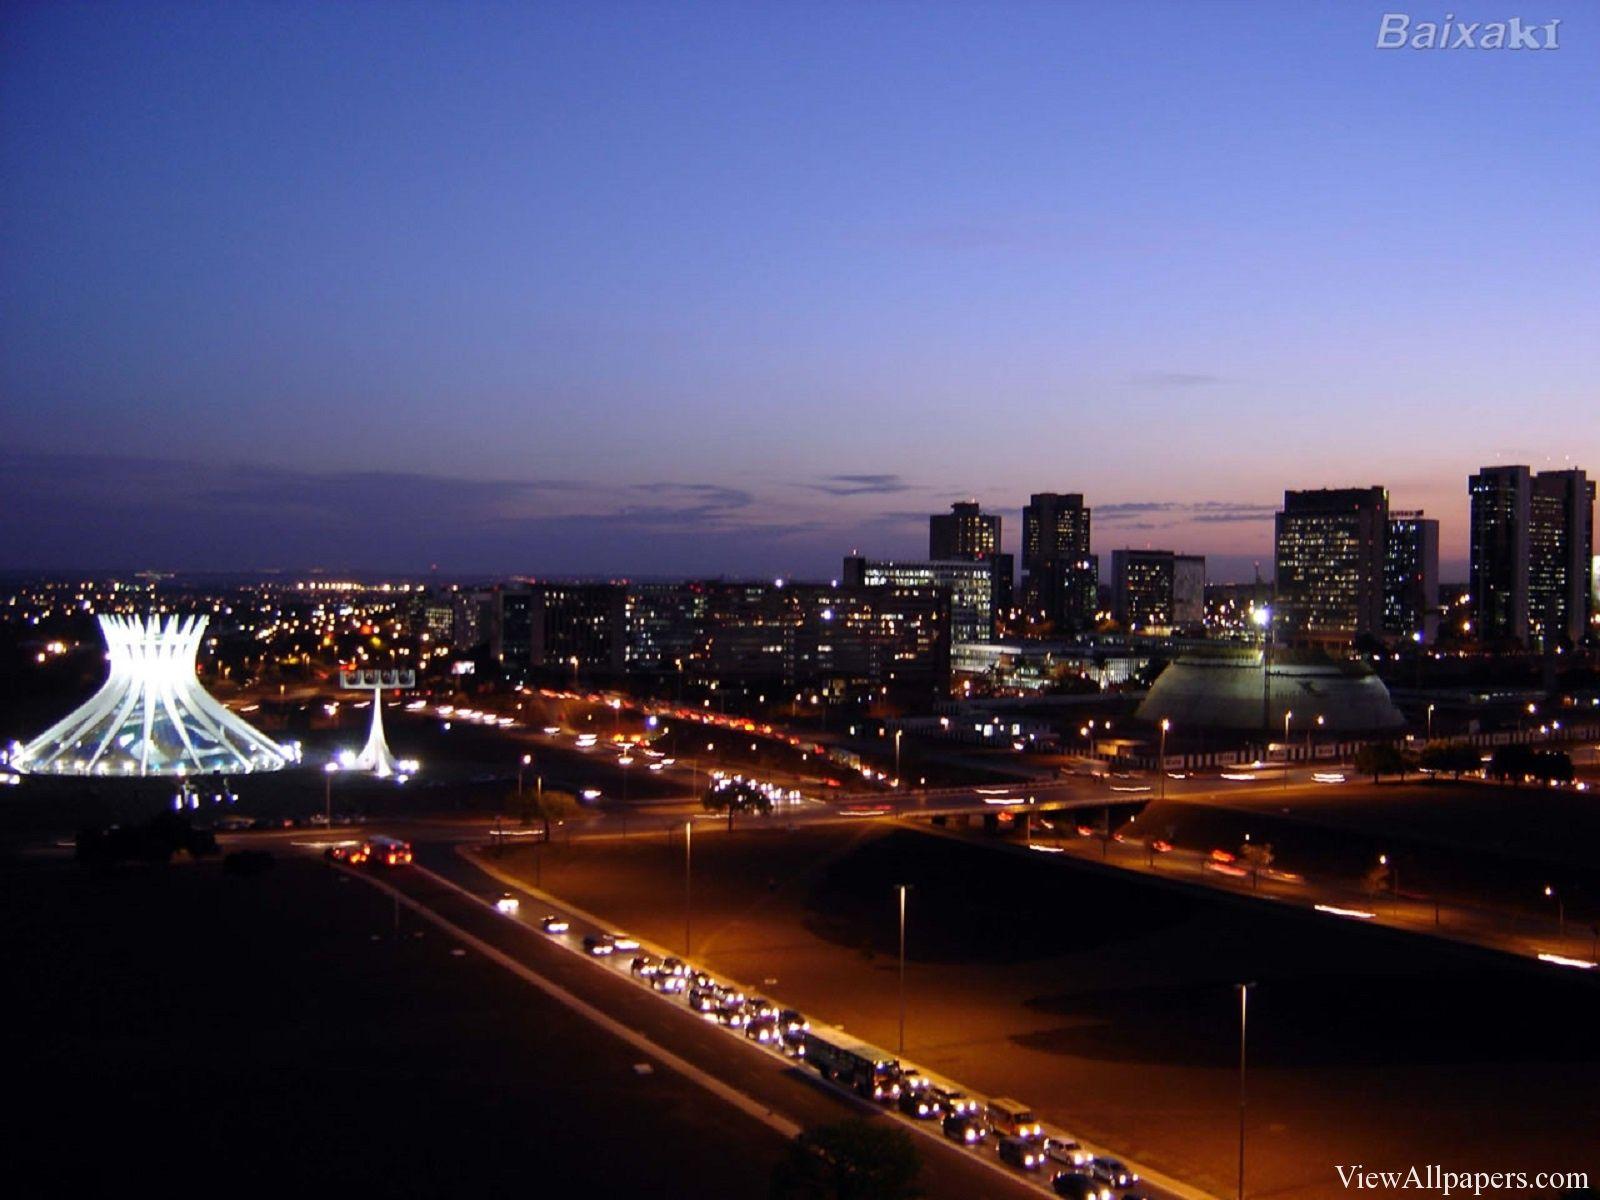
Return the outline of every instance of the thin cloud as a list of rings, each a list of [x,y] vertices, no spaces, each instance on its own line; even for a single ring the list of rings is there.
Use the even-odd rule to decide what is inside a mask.
[[[881,495],[900,493],[911,490],[910,485],[904,482],[898,474],[838,474],[825,477],[820,483],[805,485],[813,490],[836,496]]]

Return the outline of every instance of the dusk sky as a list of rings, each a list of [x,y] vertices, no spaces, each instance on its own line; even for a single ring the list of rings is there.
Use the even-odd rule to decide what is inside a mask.
[[[1216,580],[1271,572],[1271,516],[1286,487],[1387,485],[1392,504],[1441,518],[1445,579],[1464,576],[1467,475],[1481,464],[1600,465],[1600,5],[1519,0],[1409,8],[1388,4],[1060,3],[6,5],[0,14],[0,498],[4,568],[360,568],[413,573],[836,575],[843,553],[924,556],[927,514],[968,495],[1005,514],[1008,551],[1030,491],[1081,491],[1095,510],[1095,550],[1152,545],[1210,555]],[[1561,21],[1558,51],[1376,50],[1386,8],[1424,19]]]

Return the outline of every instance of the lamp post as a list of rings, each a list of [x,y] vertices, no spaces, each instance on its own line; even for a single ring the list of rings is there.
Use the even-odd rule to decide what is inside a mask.
[[[1431,703],[1427,706],[1426,713],[1426,742],[1432,742],[1432,727],[1433,715],[1436,705]]]
[[[1240,1001],[1239,1013],[1240,1027],[1239,1090],[1238,1159],[1237,1200],[1245,1200],[1245,1161],[1247,1093],[1246,1088],[1247,1006],[1249,990],[1254,983],[1242,983],[1237,985]]]
[[[899,900],[899,1020],[898,1053],[904,1055],[905,1033],[905,957],[906,935],[906,905],[907,885],[902,884],[898,886]]]
[[[1553,886],[1548,885],[1544,886],[1544,895],[1556,901],[1558,912],[1558,930],[1561,937],[1565,936],[1564,902],[1564,898]]]
[[[518,773],[517,791],[519,803],[524,793],[524,776],[526,768],[532,763],[532,758],[531,754],[525,754],[521,756]]]
[[[684,903],[685,941],[685,958],[692,957],[691,925],[692,877],[692,832],[693,826],[692,819],[685,822],[685,899]]]
[[[341,769],[337,761],[330,761],[324,765],[325,779],[325,815],[326,827],[331,830],[332,826],[331,803],[331,783],[333,776]]]
[[[1287,710],[1284,717],[1284,754],[1283,789],[1287,790],[1290,768],[1289,726],[1293,715],[1292,710]]]
[[[897,787],[901,771],[901,742],[903,733],[903,729],[897,729],[894,737],[895,759],[895,781]]]
[[[1167,775],[1165,767],[1165,752],[1166,740],[1171,724],[1169,719],[1163,718],[1160,725],[1160,744],[1157,767],[1159,774],[1159,793],[1160,799],[1165,800],[1165,786]]]

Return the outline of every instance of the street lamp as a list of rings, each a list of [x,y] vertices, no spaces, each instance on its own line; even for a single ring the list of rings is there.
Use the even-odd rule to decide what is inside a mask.
[[[897,729],[894,737],[895,759],[895,778],[897,787],[901,771],[901,741],[903,734],[903,729]]]
[[[1246,1088],[1247,1005],[1249,989],[1256,985],[1248,982],[1236,985],[1240,1000],[1239,1017],[1240,1023],[1239,1088],[1238,1164],[1237,1200],[1245,1200],[1245,1146],[1247,1093]]]
[[[339,762],[331,761],[324,765],[325,779],[325,811],[326,827],[332,829],[331,808],[331,782],[333,777],[340,769]]]
[[[691,957],[692,953],[691,926],[692,874],[692,837],[693,821],[688,819],[685,823],[685,892],[684,911],[685,933],[685,958]]]
[[[1165,767],[1165,752],[1166,740],[1171,724],[1169,719],[1163,718],[1160,724],[1160,746],[1157,766],[1160,774],[1159,795],[1163,801],[1165,797],[1165,786],[1167,775]]]
[[[1564,898],[1551,885],[1545,885],[1544,890],[1544,895],[1555,900],[1558,908],[1558,927],[1560,936],[1565,937],[1564,902]]]
[[[1431,743],[1432,737],[1432,725],[1433,715],[1436,705],[1431,703],[1427,706],[1426,715],[1426,740]]]
[[[532,758],[531,754],[525,754],[521,756],[518,772],[518,779],[517,790],[519,802],[522,798],[524,789],[524,774],[526,769],[532,762]]]
[[[902,884],[898,886],[899,900],[899,1026],[898,1053],[904,1055],[905,1031],[905,957],[906,935],[906,900],[908,885]]]
[[[1283,787],[1285,791],[1288,785],[1290,766],[1289,728],[1293,714],[1292,710],[1286,710],[1284,718],[1284,754]]]

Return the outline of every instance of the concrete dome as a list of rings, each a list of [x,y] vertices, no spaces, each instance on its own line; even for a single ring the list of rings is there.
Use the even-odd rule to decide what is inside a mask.
[[[1268,683],[1264,676],[1261,650],[1216,650],[1188,654],[1170,664],[1159,676],[1135,715],[1154,724],[1169,718],[1179,728],[1282,732],[1286,712],[1293,712],[1291,727],[1303,730],[1320,715],[1323,719],[1322,730],[1331,733],[1369,732],[1399,728],[1405,723],[1382,681],[1366,665],[1353,661],[1336,661],[1316,651],[1274,650]]]

